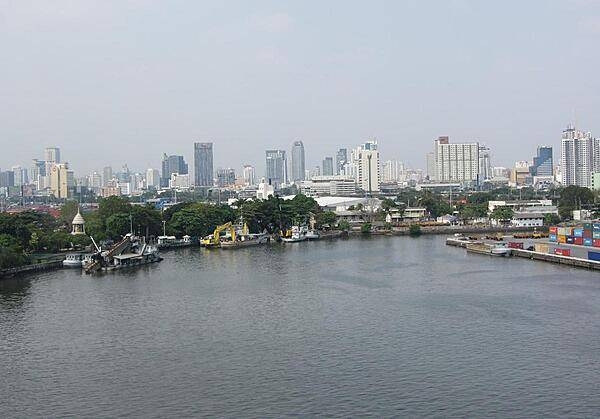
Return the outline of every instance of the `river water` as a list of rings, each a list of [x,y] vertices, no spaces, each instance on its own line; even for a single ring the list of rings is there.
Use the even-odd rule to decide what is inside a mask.
[[[600,415],[600,274],[521,259],[492,258],[445,246],[442,237],[380,237],[376,238],[275,245],[237,250],[186,249],[163,252],[164,262],[132,271],[87,277],[76,270],[62,270],[0,283],[0,417],[163,417],[402,416],[591,417]]]

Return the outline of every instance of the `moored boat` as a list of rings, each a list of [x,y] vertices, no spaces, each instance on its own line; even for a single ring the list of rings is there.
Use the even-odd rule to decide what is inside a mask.
[[[505,246],[500,244],[476,243],[469,243],[465,245],[468,252],[488,255],[493,256],[498,256],[502,257],[511,255],[511,250]]]
[[[92,254],[80,253],[68,253],[62,263],[64,267],[81,268],[87,263],[90,262],[92,258]]]

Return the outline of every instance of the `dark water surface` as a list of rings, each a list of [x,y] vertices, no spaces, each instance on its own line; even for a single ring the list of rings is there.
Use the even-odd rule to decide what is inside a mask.
[[[442,237],[413,239],[399,237],[268,246],[234,251],[189,249],[166,252],[162,263],[133,271],[92,277],[70,270],[45,273],[25,279],[0,282],[0,417],[178,417],[201,416],[255,417],[308,416],[407,416],[592,417],[600,415],[600,274],[521,259],[505,259],[465,254],[464,250],[444,246]]]

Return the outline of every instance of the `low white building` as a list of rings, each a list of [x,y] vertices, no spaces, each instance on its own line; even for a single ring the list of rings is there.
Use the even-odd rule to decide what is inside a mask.
[[[532,212],[528,211],[524,212],[515,212],[511,221],[511,225],[515,227],[542,227],[544,224],[544,214],[537,212]]]
[[[256,192],[256,198],[259,199],[268,199],[269,197],[274,195],[274,187],[271,183],[269,179],[268,183],[265,178],[262,178],[260,184],[259,182],[258,188]]]
[[[190,187],[190,175],[186,174],[172,173],[169,182],[169,188],[172,189],[189,189]]]

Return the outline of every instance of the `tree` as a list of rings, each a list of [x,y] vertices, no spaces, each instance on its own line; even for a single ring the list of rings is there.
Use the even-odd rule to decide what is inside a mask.
[[[73,219],[77,213],[79,208],[79,202],[72,200],[65,202],[60,210],[60,216],[59,218],[62,223],[70,227]]]
[[[570,219],[572,216],[572,211],[576,210],[593,203],[594,201],[594,196],[591,190],[587,188],[572,185],[563,189],[560,193],[560,198],[558,204],[558,209],[560,217],[564,219]]]
[[[329,225],[331,226],[335,224],[337,218],[335,212],[331,211],[326,211],[319,213],[317,217],[317,225],[320,227],[324,225]]]
[[[505,206],[499,206],[495,207],[491,215],[490,214],[490,218],[500,221],[504,221],[511,220],[514,214],[514,212],[511,207]]]
[[[545,214],[544,217],[544,225],[550,226],[558,224],[560,222],[560,218],[558,215],[554,214]]]
[[[368,223],[363,223],[361,226],[361,233],[364,234],[370,234],[372,229],[372,227],[371,223],[370,223],[366,222]]]
[[[421,226],[417,224],[411,224],[409,227],[409,235],[413,237],[416,237],[421,235]]]
[[[350,226],[349,222],[345,220],[341,220],[338,224],[338,229],[342,231],[348,231],[350,230]]]
[[[110,216],[106,219],[106,232],[107,236],[113,239],[118,239],[124,236],[130,232],[130,215],[126,213],[117,213]]]
[[[120,213],[129,214],[131,210],[131,206],[129,202],[126,198],[119,196],[109,196],[111,197],[104,198],[99,201],[98,212],[99,217],[105,222],[112,215]]]

